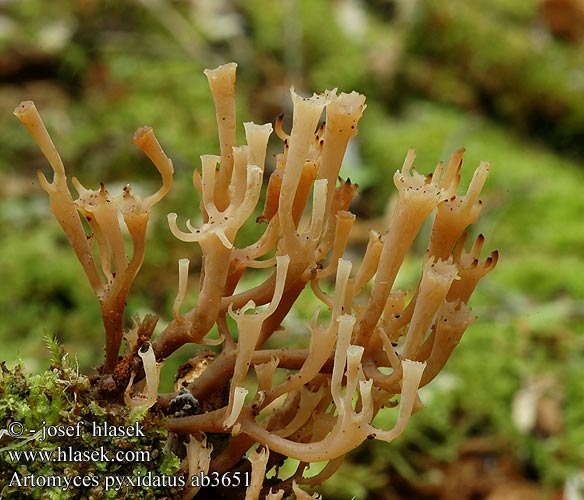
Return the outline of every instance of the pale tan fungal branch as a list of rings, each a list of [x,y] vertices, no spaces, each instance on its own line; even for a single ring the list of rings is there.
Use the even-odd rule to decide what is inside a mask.
[[[185,297],[187,291],[188,277],[188,271],[190,262],[189,259],[183,259],[185,258],[179,260],[179,281],[177,294],[174,302],[173,309],[173,316],[176,321],[180,322],[182,319],[180,315],[180,307]]]
[[[228,189],[233,168],[233,148],[236,144],[236,123],[235,76],[237,64],[229,63],[212,70],[205,70],[214,101],[221,151],[221,156],[220,160],[221,168],[218,174],[218,181],[216,187],[214,184],[214,194],[217,198],[220,211],[225,208],[225,203],[229,200]]]
[[[322,496],[316,493],[312,495],[311,495],[300,488],[296,482],[294,482],[292,488],[297,500],[321,500]]]
[[[68,187],[63,163],[32,101],[25,101],[15,109],[14,114],[26,126],[48,160],[54,172],[53,182],[49,183],[43,173],[38,174],[41,185],[50,196],[51,210],[65,232],[99,301],[106,337],[104,372],[112,374],[117,363],[124,330],[124,310],[129,290],[143,262],[147,227],[150,208],[164,197],[172,187],[173,167],[172,162],[165,154],[150,127],[139,128],[134,137],[134,141],[151,159],[162,176],[163,185],[156,193],[144,199],[132,194],[130,186],[125,187],[121,196],[112,198],[102,182],[98,190],[86,189],[75,177],[71,181],[80,196],[74,202]],[[128,261],[124,240],[119,222],[120,212],[131,237],[133,248],[132,257]],[[92,244],[95,240],[101,269],[95,265]],[[79,216],[84,217],[92,232],[87,234]]]
[[[134,407],[141,407],[150,408],[156,403],[158,395],[158,389],[160,378],[160,370],[162,364],[157,362],[151,344],[149,343],[143,345],[141,349],[138,350],[138,354],[142,361],[145,374],[145,378],[143,381],[143,392],[137,395],[131,394],[133,388],[137,389],[133,384],[135,373],[132,373],[128,386],[124,394],[124,401],[127,406]],[[146,347],[145,351],[141,350]]]
[[[207,442],[207,437],[202,433],[196,435],[189,435],[186,444],[186,458],[188,469],[188,478],[197,477],[201,477],[201,475],[208,475],[209,471],[213,446]],[[189,500],[195,497],[201,486],[190,486],[189,483],[182,497],[182,500]]]
[[[402,167],[392,176],[398,196],[384,233],[372,231],[361,259],[348,260],[346,251],[355,217],[349,208],[358,186],[339,177],[348,141],[355,136],[366,105],[364,95],[331,91],[305,98],[290,90],[293,107],[292,129],[285,132],[281,116],[273,124],[244,123],[245,145],[236,144],[235,91],[235,63],[206,71],[215,106],[221,154],[201,156],[201,166],[193,172],[193,185],[200,195],[200,225],[171,212],[168,216],[169,231],[182,242],[198,244],[203,254],[198,296],[192,289],[188,258],[179,259],[178,288],[167,325],[151,341],[157,318],[148,315],[125,333],[128,343],[126,357],[118,359],[125,303],[130,286],[143,261],[149,210],[171,190],[173,167],[149,126],[138,129],[133,140],[152,161],[163,179],[161,189],[142,200],[126,185],[120,197],[111,197],[103,184],[96,190],[87,189],[74,177],[71,182],[80,196],[72,200],[62,163],[32,103],[22,103],[15,112],[40,146],[54,172],[52,184],[40,173],[41,186],[48,192],[52,211],[67,235],[100,302],[106,333],[106,361],[99,391],[103,397],[122,397],[128,406],[158,406],[169,413],[186,394],[199,410],[169,414],[168,430],[188,436],[183,470],[189,473],[249,473],[252,480],[244,498],[281,498],[294,492],[298,498],[316,498],[298,488],[317,485],[336,472],[345,455],[369,438],[390,442],[402,433],[414,412],[422,408],[418,390],[439,375],[468,326],[476,319],[467,303],[479,281],[497,265],[497,251],[481,262],[482,234],[465,250],[466,229],[477,221],[481,208],[480,195],[490,168],[484,161],[476,170],[466,193],[459,193],[463,148],[456,151],[445,166],[441,161],[430,176],[414,169],[415,152],[409,149]],[[180,372],[180,394],[157,395],[160,363],[185,344],[219,344],[216,355],[202,349]],[[420,258],[419,281],[411,293],[394,287],[399,270],[427,219],[434,218],[425,256]],[[309,290],[322,304],[301,332],[290,332],[298,324],[285,321],[303,290]],[[248,219],[263,224],[263,233],[253,242],[241,247],[238,236]],[[289,333],[307,334],[306,348],[275,348],[266,342],[286,338]],[[291,477],[278,479],[274,466],[287,456],[301,462]],[[267,144],[273,130],[283,144],[273,166],[266,165]],[[392,428],[379,428],[372,423],[380,411],[394,411],[397,417]],[[304,474],[311,461],[328,464],[312,478]],[[134,252],[129,259],[120,219],[124,219]],[[263,268],[264,280],[251,287],[247,278]],[[258,208],[265,171],[268,177],[264,206]],[[212,442],[219,437],[224,444],[212,454],[205,436]],[[195,486],[186,489],[184,499],[201,493]],[[267,473],[276,475],[264,482]]]
[[[98,273],[86,235],[76,210],[75,205],[68,186],[64,167],[61,158],[52,141],[33,102],[29,101],[24,101],[13,111],[17,118],[25,125],[47,159],[54,173],[53,182],[49,182],[42,172],[38,171],[38,176],[41,186],[49,195],[51,211],[63,229],[85,272],[94,291],[99,295],[103,286],[102,281]]]
[[[342,93],[338,96],[335,94],[331,95],[331,100],[327,108],[326,118],[327,122],[324,132],[321,164],[318,174],[318,178],[327,180],[326,208],[330,210],[335,186],[349,140],[357,134],[357,125],[366,107],[365,96],[352,91],[350,94]]]
[[[444,262],[440,260],[434,261],[434,257],[426,257],[423,268],[422,275],[418,290],[417,301],[425,307],[416,307],[413,312],[407,333],[402,355],[407,359],[413,359],[414,354],[419,351],[427,331],[429,331],[434,317],[439,308],[444,302],[447,294],[454,280],[457,279],[457,268],[452,262]]]
[[[250,454],[249,459],[252,468],[250,484],[246,492],[245,500],[259,500],[266,473],[266,469],[269,456],[269,448],[264,447],[259,451],[255,451]]]

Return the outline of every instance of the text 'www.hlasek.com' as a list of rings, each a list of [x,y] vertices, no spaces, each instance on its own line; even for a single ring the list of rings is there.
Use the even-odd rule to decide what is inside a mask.
[[[107,423],[81,422],[71,425],[43,425],[38,429],[26,430],[21,422],[14,421],[4,430],[0,430],[1,434],[14,438],[13,443],[0,449],[6,454],[9,462],[21,464],[34,463],[52,463],[77,464],[93,462],[103,464],[112,463],[147,463],[152,461],[157,451],[153,450],[111,449],[115,445],[81,448],[77,445],[57,446],[53,448],[35,449],[25,449],[26,444],[35,441],[43,442],[52,439],[80,438],[89,432],[93,442],[109,438],[145,438],[143,427],[137,422],[129,426],[114,426]],[[82,467],[67,468],[68,474],[33,474],[17,471],[12,474],[8,487],[13,488],[59,488],[64,491],[71,488],[96,488],[101,486],[105,491],[136,487],[141,488],[153,488],[168,487],[172,488],[197,487],[227,487],[250,486],[250,472],[216,473],[207,474],[202,471],[192,476],[157,474],[150,471],[137,470],[131,475],[98,474],[94,472],[81,473]]]

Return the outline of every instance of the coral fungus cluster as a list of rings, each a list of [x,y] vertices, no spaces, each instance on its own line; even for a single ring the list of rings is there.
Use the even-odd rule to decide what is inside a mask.
[[[142,263],[149,210],[171,189],[173,168],[150,128],[138,129],[134,138],[160,172],[164,183],[157,193],[141,200],[127,186],[119,198],[111,198],[103,185],[94,192],[72,179],[79,198],[71,197],[61,161],[31,101],[21,104],[14,113],[28,128],[54,169],[52,184],[40,173],[41,186],[48,192],[53,213],[65,231],[99,301],[106,334],[106,357],[96,386],[111,399],[125,392],[127,405],[157,405],[169,414],[168,428],[186,441],[185,471],[222,472],[251,470],[252,480],[245,498],[280,498],[293,490],[303,496],[297,484],[314,486],[336,471],[345,455],[369,437],[389,442],[403,431],[413,411],[421,407],[417,389],[431,382],[444,366],[467,327],[475,320],[467,303],[478,281],[496,265],[497,252],[480,262],[482,235],[465,250],[466,228],[477,220],[482,205],[478,197],[488,174],[488,163],[480,163],[465,194],[458,193],[463,150],[456,151],[446,165],[439,163],[432,175],[422,175],[413,168],[415,153],[409,150],[402,168],[393,175],[398,195],[386,233],[371,232],[363,257],[356,263],[344,257],[355,215],[348,210],[358,186],[339,177],[343,155],[366,106],[364,95],[331,91],[304,99],[291,90],[294,109],[292,129],[285,133],[281,116],[273,125],[244,124],[247,145],[236,146],[235,69],[233,62],[206,72],[214,99],[221,148],[220,156],[202,155],[200,170],[194,170],[193,183],[201,198],[202,223],[197,227],[173,213],[168,215],[169,230],[180,240],[199,244],[203,257],[197,305],[183,313],[180,307],[188,292],[188,259],[179,260],[179,285],[170,323],[154,337],[156,318],[148,315],[125,333],[129,344],[123,357],[119,353],[124,332],[124,307],[130,286]],[[309,288],[331,313],[316,312],[306,328],[311,337],[307,349],[266,347],[268,340],[282,335],[282,323],[303,290]],[[220,345],[216,356],[201,350],[175,393],[157,395],[158,365],[184,344],[213,344],[208,335],[216,326]],[[433,225],[417,288],[411,293],[395,288],[396,276],[424,221],[433,215]],[[253,217],[266,228],[256,242],[239,248],[235,238],[245,222]],[[301,461],[291,478],[264,480],[267,471],[287,456]],[[284,144],[271,174],[266,167],[266,149],[272,129]],[[382,407],[398,407],[394,428],[378,429],[372,422]],[[246,276],[257,269],[272,270],[262,284],[241,290]],[[316,477],[302,477],[308,463],[327,460],[328,464]],[[120,220],[124,220],[133,244],[132,259],[126,258]],[[264,178],[268,178],[263,212],[257,210]],[[210,443],[216,434],[229,437],[214,452]],[[184,497],[193,497],[198,488],[188,488]],[[87,220],[88,234],[79,216]],[[191,401],[186,413],[183,402]]]

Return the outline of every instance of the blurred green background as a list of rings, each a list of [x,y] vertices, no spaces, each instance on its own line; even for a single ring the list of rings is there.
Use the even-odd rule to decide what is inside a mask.
[[[1,0],[0,17],[0,358],[12,365],[20,358],[31,372],[46,369],[49,357],[42,340],[44,333],[54,332],[87,373],[102,360],[103,341],[98,307],[62,232],[49,213],[47,197],[37,182],[36,169],[49,173],[48,164],[11,112],[21,100],[34,99],[65,162],[67,173],[93,189],[102,180],[115,195],[129,181],[140,195],[154,191],[159,174],[130,141],[135,128],[151,124],[176,168],[176,186],[152,216],[146,262],[134,285],[127,311],[133,314],[154,311],[169,319],[177,282],[176,259],[187,256],[196,270],[197,250],[171,237],[164,216],[171,211],[196,218],[198,203],[189,180],[201,154],[218,152],[213,105],[203,69],[234,60],[238,63],[238,121],[271,122],[282,109],[290,116],[289,86],[304,94],[335,88],[366,93],[368,106],[342,171],[360,185],[361,196],[353,206],[360,219],[350,253],[358,255],[366,244],[361,236],[370,226],[382,230],[381,219],[394,190],[391,179],[411,145],[416,149],[418,170],[428,172],[460,146],[466,147],[462,182],[467,184],[480,159],[492,162],[479,229],[486,237],[485,250],[499,249],[499,267],[482,281],[471,302],[479,320],[470,327],[442,375],[421,394],[427,409],[416,415],[406,433],[390,445],[369,441],[347,459],[341,471],[320,489],[328,499],[461,498],[554,498],[577,493],[584,483],[584,7],[582,0],[424,0],[178,0]],[[399,286],[412,287],[418,278],[425,233],[401,272]],[[299,316],[310,317],[317,303],[303,296]]]

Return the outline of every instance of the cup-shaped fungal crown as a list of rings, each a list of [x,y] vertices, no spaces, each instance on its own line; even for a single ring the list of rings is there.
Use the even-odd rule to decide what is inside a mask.
[[[431,210],[437,206],[441,201],[445,201],[449,193],[447,189],[442,187],[439,183],[433,181],[433,176],[426,176],[419,173],[413,166],[415,155],[413,149],[410,149],[404,162],[402,169],[394,174],[394,183],[398,190],[400,199],[404,199],[404,203],[408,203],[408,210],[419,212],[419,217],[427,217]]]
[[[273,130],[272,124],[264,124],[260,125],[252,122],[245,122],[244,125],[246,140],[249,147],[249,157],[248,161],[250,164],[257,165],[263,172],[265,164],[267,144],[269,137]]]
[[[332,94],[326,110],[326,123],[324,132],[322,158],[321,165],[318,176],[328,181],[327,206],[330,205],[335,183],[340,171],[343,158],[350,138],[356,135],[358,123],[366,107],[364,96],[355,92],[350,93]]]
[[[458,185],[459,173],[455,175],[454,180],[450,182],[444,180],[449,178],[452,171],[461,167],[463,149],[455,152],[441,180],[443,184],[448,183],[453,188],[450,192],[454,193],[438,206],[432,230],[432,235],[429,248],[430,253],[438,257],[446,258],[452,251],[454,246],[468,226],[476,222],[480,213],[482,203],[479,197],[489,172],[489,163],[481,162],[474,174],[466,194],[454,194]],[[453,166],[459,164],[458,168]]]
[[[365,96],[354,91],[348,93],[342,92],[341,94],[332,96],[330,103],[327,108],[327,113],[326,117],[328,126],[339,133],[350,137],[357,134],[357,125],[366,107],[365,102]]]
[[[290,191],[282,191],[288,196],[293,197],[300,173],[306,160],[311,156],[309,153],[314,142],[314,135],[319,121],[325,107],[329,101],[329,96],[325,94],[320,95],[314,94],[310,97],[304,98],[291,89],[291,94],[293,106],[293,121],[289,141],[289,147],[286,152],[286,170],[284,178],[284,184]]]
[[[453,283],[448,295],[449,300],[459,299],[466,304],[471,296],[480,279],[494,269],[498,261],[499,255],[498,251],[493,251],[482,263],[479,261],[480,255],[484,242],[484,236],[479,234],[469,252],[464,249],[466,237],[466,232],[462,236],[458,241],[453,251],[453,256],[458,267],[458,272],[461,279],[457,282]]]

